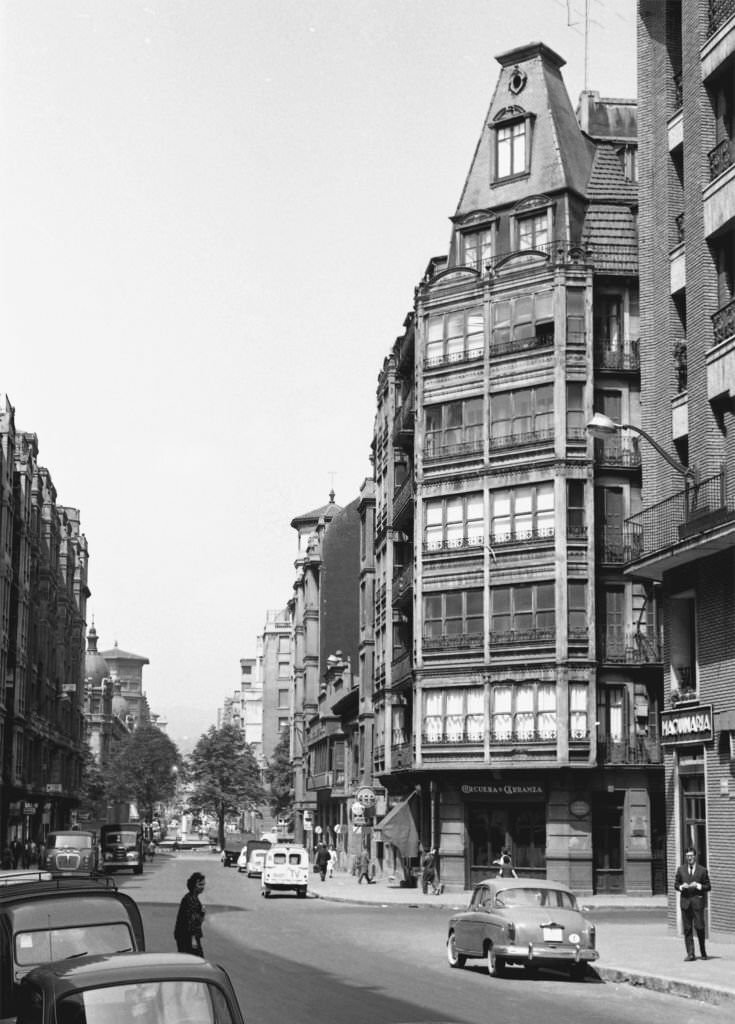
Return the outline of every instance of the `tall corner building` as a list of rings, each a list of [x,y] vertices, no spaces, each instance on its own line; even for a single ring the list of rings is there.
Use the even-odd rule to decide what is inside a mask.
[[[666,884],[664,780],[658,720],[664,688],[656,585],[624,574],[628,560],[624,523],[641,508],[640,369],[637,221],[637,103],[586,92],[574,111],[562,78],[563,58],[538,42],[499,55],[500,73],[451,225],[449,253],[430,261],[403,329],[380,372],[373,444],[375,481],[374,780],[385,790],[387,814],[374,831],[379,859],[405,835],[404,862],[416,856],[416,845],[439,848],[442,881],[450,889],[464,889],[487,874],[504,846],[523,875],[561,879],[579,892],[661,892]],[[586,428],[595,411],[623,426],[607,440],[594,440]],[[402,814],[416,829],[395,827]]]
[[[625,574],[659,589],[663,627],[664,707],[661,726],[666,780],[668,870],[681,862],[685,846],[695,844],[714,884],[709,905],[709,927],[725,932],[735,930],[735,891],[729,875],[735,851],[735,512],[735,167],[735,0],[684,0],[662,3],[640,0],[638,5],[640,120],[640,244],[642,425],[655,444],[642,443],[644,505],[627,523],[631,557]],[[672,893],[669,914],[674,919],[677,905]]]

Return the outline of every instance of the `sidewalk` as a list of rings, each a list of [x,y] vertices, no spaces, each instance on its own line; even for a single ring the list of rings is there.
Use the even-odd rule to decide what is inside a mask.
[[[620,911],[620,921],[600,921],[597,931],[597,947],[601,955],[593,968],[598,977],[608,983],[626,983],[712,1004],[735,1003],[735,937],[719,936],[707,942],[708,960],[685,963],[683,938],[672,931],[659,914],[666,906],[666,897],[590,896],[579,899],[587,916],[594,921],[596,911]],[[316,875],[310,885],[310,895],[329,901],[361,903],[379,906],[400,906],[441,909],[449,917],[453,911],[466,909],[470,893],[445,893],[436,896],[423,894],[420,889],[401,888],[384,877],[372,884],[358,884],[355,876],[338,871],[334,877],[322,883]],[[625,909],[650,908],[660,911],[653,921],[637,916],[631,921],[625,921]]]

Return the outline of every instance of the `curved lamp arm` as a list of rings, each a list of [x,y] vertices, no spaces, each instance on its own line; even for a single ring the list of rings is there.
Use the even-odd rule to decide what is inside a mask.
[[[592,419],[587,425],[587,429],[593,436],[602,437],[617,433],[624,429],[633,431],[646,439],[658,454],[678,473],[689,483],[696,485],[698,481],[698,474],[696,468],[686,466],[674,458],[646,431],[642,428],[628,423],[617,423],[603,413],[595,413]]]

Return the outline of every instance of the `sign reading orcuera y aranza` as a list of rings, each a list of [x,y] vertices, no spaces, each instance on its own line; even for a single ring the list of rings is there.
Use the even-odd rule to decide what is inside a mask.
[[[697,705],[695,706],[681,707],[671,711],[661,712],[661,743],[670,745],[711,741],[713,737],[713,705]]]

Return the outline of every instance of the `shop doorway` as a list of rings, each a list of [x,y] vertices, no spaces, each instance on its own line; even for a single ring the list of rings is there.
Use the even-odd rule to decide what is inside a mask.
[[[594,892],[599,893],[623,893],[625,889],[623,857],[624,792],[617,791],[594,794],[592,810],[592,832],[594,875]]]
[[[519,875],[544,878],[546,874],[545,854],[546,850],[546,813],[545,804],[539,802],[512,806],[486,805],[469,806],[467,817],[470,886],[487,877],[495,874],[496,869],[492,863],[499,858],[503,848],[509,849],[513,864]]]
[[[678,852],[678,862],[682,863],[684,850],[689,846],[694,846],[698,853],[698,861],[706,866],[707,862],[706,817],[706,805],[705,782],[703,766],[697,765],[680,766],[680,771],[683,849]]]

